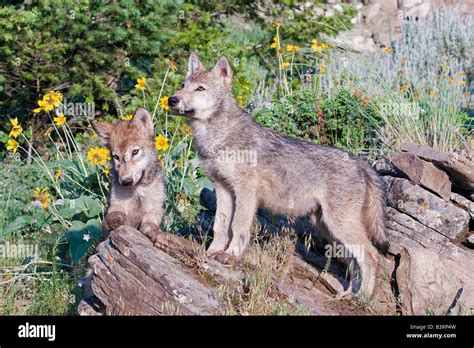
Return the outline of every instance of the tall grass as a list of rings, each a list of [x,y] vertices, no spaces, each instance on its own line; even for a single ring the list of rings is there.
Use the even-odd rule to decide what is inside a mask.
[[[344,85],[359,89],[377,100],[378,109],[381,119],[374,124],[385,145],[393,150],[397,150],[403,142],[410,140],[442,150],[452,151],[463,148],[463,137],[467,132],[464,126],[467,119],[463,109],[469,98],[467,91],[467,77],[473,61],[474,15],[460,18],[455,9],[448,7],[439,7],[432,12],[424,19],[407,21],[403,24],[401,37],[391,43],[391,46],[370,54],[356,54],[348,52],[337,52],[330,58],[329,69],[332,75],[324,80],[325,90],[335,90],[341,78]]]
[[[404,141],[412,141],[442,150],[452,151],[464,148],[464,137],[468,134],[466,114],[464,110],[470,97],[467,88],[467,76],[470,72],[474,56],[474,16],[459,17],[454,7],[440,7],[431,12],[425,19],[404,21],[401,36],[386,47],[371,53],[356,53],[336,47],[315,51],[306,46],[294,53],[287,52],[283,43],[284,27],[276,30],[277,43],[275,59],[278,65],[275,85],[261,84],[250,101],[251,110],[255,112],[265,108],[273,108],[276,100],[310,92],[314,97],[314,102],[318,103],[338,96],[343,89],[362,96],[364,101],[376,110],[376,117],[358,104],[351,104],[352,112],[365,114],[377,136],[383,151],[396,151]],[[284,116],[291,118],[299,112],[298,105],[294,105],[295,112]]]

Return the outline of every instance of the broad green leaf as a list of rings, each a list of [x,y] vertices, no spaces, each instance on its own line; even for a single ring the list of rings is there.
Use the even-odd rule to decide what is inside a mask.
[[[0,233],[0,237],[3,237],[15,231],[20,229],[26,225],[30,224],[33,220],[33,216],[21,216],[19,217],[18,217],[13,221],[1,232]]]

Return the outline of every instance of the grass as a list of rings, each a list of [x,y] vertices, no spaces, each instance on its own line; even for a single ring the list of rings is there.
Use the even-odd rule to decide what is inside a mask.
[[[58,245],[53,247],[53,253],[50,261],[32,261],[28,263],[17,266],[3,267],[0,276],[0,315],[75,315],[77,306],[81,298],[81,291],[77,286],[79,280],[83,275],[83,268],[73,269],[68,265],[64,265],[60,263],[57,257],[58,249]],[[16,260],[18,264],[22,260]]]
[[[220,285],[218,294],[220,299],[227,303],[227,314],[232,315],[309,315],[308,311],[292,303],[286,298],[282,298],[273,287],[272,280],[273,276],[279,278],[288,271],[290,257],[293,251],[295,242],[293,238],[287,235],[277,235],[273,234],[270,236],[266,233],[258,235],[258,226],[254,223],[253,232],[254,237],[253,241],[246,252],[242,261],[245,278],[245,282],[242,289],[229,288],[227,285]]]

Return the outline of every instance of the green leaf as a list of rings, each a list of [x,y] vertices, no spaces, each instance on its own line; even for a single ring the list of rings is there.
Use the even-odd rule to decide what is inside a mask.
[[[99,221],[95,219],[87,220],[87,223],[78,220],[72,221],[72,225],[68,233],[69,249],[71,257],[73,264],[78,262],[82,257],[86,255],[90,247],[94,245],[94,243],[99,241],[102,237],[101,226]]]
[[[214,186],[210,180],[206,177],[202,177],[197,179],[198,186],[202,188],[207,188],[211,190],[215,189],[214,188]]]
[[[180,154],[183,150],[187,148],[188,144],[185,142],[183,142],[174,147],[172,151],[171,150],[171,155],[173,158]]]
[[[99,215],[102,211],[102,205],[100,201],[90,196],[87,196],[84,201],[84,208],[85,206],[84,212],[87,217],[95,217]]]
[[[26,225],[30,224],[33,220],[33,216],[21,216],[19,217],[18,217],[13,221],[1,232],[0,233],[0,237],[3,237],[15,231],[20,229]]]

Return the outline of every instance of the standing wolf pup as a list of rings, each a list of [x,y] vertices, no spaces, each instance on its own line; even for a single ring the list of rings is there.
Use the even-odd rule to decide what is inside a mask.
[[[364,251],[351,253],[349,259],[357,262],[362,278],[352,276],[351,285],[344,293],[362,290],[370,296],[374,289],[379,256],[371,241],[382,251],[386,252],[388,245],[385,229],[384,195],[380,179],[368,164],[338,149],[322,146],[281,135],[256,123],[237,104],[231,93],[232,71],[227,59],[222,56],[210,72],[205,69],[197,55],[193,53],[189,59],[188,73],[182,88],[168,100],[173,114],[186,116],[190,120],[200,163],[216,187],[217,207],[214,225],[214,238],[208,250],[209,254],[216,254],[219,261],[230,262],[241,257],[250,240],[252,220],[259,206],[279,214],[296,217],[310,216],[312,222],[326,238],[331,239],[343,246],[350,253],[352,249]],[[247,158],[256,158],[248,162]]]
[[[112,157],[112,167],[111,172],[112,176],[109,203],[103,226],[105,234],[123,225],[128,225],[138,229],[154,242],[159,232],[159,227],[164,214],[165,187],[161,168],[158,163],[153,138],[154,133],[152,119],[147,110],[139,107],[131,121],[123,121],[115,125],[104,122],[93,122],[92,126],[104,145],[109,149]]]

